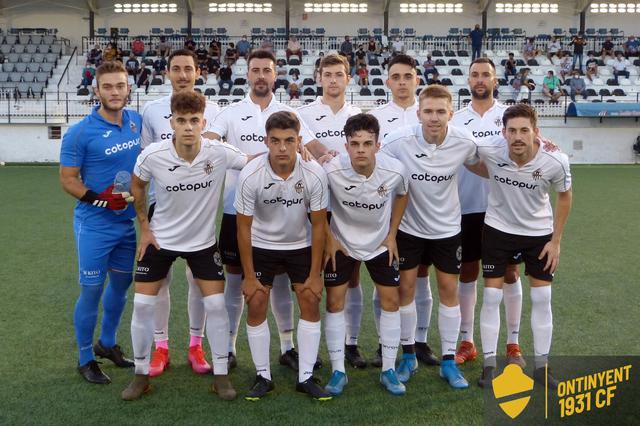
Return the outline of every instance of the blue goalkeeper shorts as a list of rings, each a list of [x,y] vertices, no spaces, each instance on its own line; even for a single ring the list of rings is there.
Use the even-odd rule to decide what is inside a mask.
[[[109,270],[114,270],[126,273],[132,273],[134,264],[136,248],[136,238],[134,222],[132,220],[104,223],[87,222],[74,217],[74,230],[79,269],[79,281],[81,285],[102,285],[105,281]]]

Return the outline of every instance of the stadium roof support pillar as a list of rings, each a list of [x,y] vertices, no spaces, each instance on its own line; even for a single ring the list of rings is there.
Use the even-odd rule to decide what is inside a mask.
[[[384,4],[383,17],[383,27],[384,35],[388,37],[389,23],[389,12],[390,0],[385,0]]]
[[[96,0],[88,0],[86,1],[89,11],[89,37],[93,37],[95,32],[95,13],[96,15],[98,9],[96,4]]]
[[[192,25],[193,9],[193,5],[192,0],[186,0],[187,12],[187,31],[189,36],[193,35],[192,34]]]
[[[290,0],[285,0],[285,28],[287,40],[289,38],[290,30]]]
[[[592,0],[576,0],[575,8],[577,13],[579,13],[580,20],[579,29],[582,32],[584,32],[586,27],[586,12],[589,6],[592,2]]]
[[[481,20],[482,18],[481,24],[483,32],[486,32],[487,28],[487,11],[491,3],[491,0],[480,0],[478,3],[478,8],[481,13]]]

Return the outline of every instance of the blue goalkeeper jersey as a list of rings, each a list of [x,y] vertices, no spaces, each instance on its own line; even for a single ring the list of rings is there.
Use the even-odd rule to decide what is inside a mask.
[[[126,171],[132,174],[135,163],[140,151],[140,133],[142,125],[142,118],[137,112],[129,110],[123,110],[122,127],[107,121],[98,113],[98,106],[92,112],[81,121],[70,128],[64,135],[61,148],[60,161],[62,167],[80,167],[80,177],[85,187],[99,194],[114,183],[114,178],[119,171]],[[78,201],[75,210],[76,219],[103,222],[120,222],[130,220],[136,216],[134,208],[131,203],[124,212],[120,214],[108,209],[94,206],[88,203]]]

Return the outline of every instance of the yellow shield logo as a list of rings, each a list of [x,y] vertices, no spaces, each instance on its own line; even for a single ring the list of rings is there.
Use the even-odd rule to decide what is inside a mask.
[[[502,374],[492,380],[494,397],[499,401],[499,406],[510,418],[514,419],[521,414],[528,404],[531,397],[526,395],[518,395],[530,392],[533,388],[534,383],[532,379],[524,374],[520,366],[513,364],[509,364],[505,368]],[[513,396],[519,396],[518,398],[509,400],[501,403],[500,400]]]

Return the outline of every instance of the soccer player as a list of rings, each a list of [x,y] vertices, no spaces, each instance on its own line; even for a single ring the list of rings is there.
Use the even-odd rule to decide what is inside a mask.
[[[313,102],[297,109],[298,113],[318,140],[327,148],[334,153],[346,153],[344,139],[344,127],[348,118],[362,112],[359,108],[345,101],[345,95],[350,76],[349,63],[345,57],[335,54],[330,54],[321,59],[319,69],[319,81],[323,89],[323,96],[319,97]],[[347,360],[353,367],[360,368],[366,367],[367,363],[358,348],[358,337],[360,330],[362,315],[363,299],[362,289],[359,282],[360,262],[356,262],[346,295],[345,318],[347,330],[345,346],[342,350]]]
[[[127,205],[128,193],[114,193],[114,180],[118,173],[130,176],[140,149],[141,117],[135,112],[124,109],[130,90],[127,80],[127,73],[121,62],[104,62],[96,71],[97,84],[95,94],[100,98],[100,105],[93,110],[91,114],[69,129],[63,138],[60,157],[60,179],[63,189],[78,200],[74,213],[74,232],[78,256],[80,291],[74,313],[74,325],[79,354],[78,371],[89,383],[108,384],[111,380],[100,368],[93,354],[109,359],[119,367],[132,367],[134,363],[125,357],[116,341],[116,334],[127,299],[127,290],[131,283],[136,240],[133,218],[135,214],[133,207]],[[104,291],[102,327],[98,342],[91,346],[98,315],[99,305],[107,275],[110,280]]]
[[[518,104],[507,109],[503,115],[503,135],[508,144],[479,144],[478,153],[488,170],[490,190],[484,224],[482,252],[483,275],[485,284],[481,312],[481,336],[484,359],[484,367],[479,384],[483,387],[491,386],[496,366],[496,354],[500,325],[500,302],[503,296],[504,276],[509,259],[521,252],[531,287],[531,324],[533,333],[535,361],[534,379],[543,386],[546,380],[550,388],[555,389],[558,383],[546,368],[552,337],[551,283],[559,262],[560,245],[564,229],[572,204],[571,178],[568,157],[553,144],[540,144],[536,111],[528,105]],[[556,192],[555,214],[554,218],[549,195],[552,189]]]
[[[455,354],[460,325],[460,310],[457,293],[457,282],[461,259],[460,234],[460,208],[457,189],[457,169],[465,163],[472,164],[477,163],[475,142],[469,133],[448,123],[453,115],[452,96],[445,86],[432,85],[423,89],[419,96],[418,118],[421,124],[411,127],[405,127],[386,136],[382,151],[400,160],[409,172],[409,202],[397,234],[397,242],[400,259],[400,310],[402,322],[401,342],[403,347],[403,357],[397,371],[400,380],[405,383],[417,370],[418,365],[414,349],[416,314],[414,296],[418,265],[422,263],[433,264],[435,268],[440,301],[438,316],[438,324],[443,352],[440,374],[453,388],[467,388],[468,384],[455,363]]]
[[[188,286],[188,309],[190,338],[188,359],[193,371],[200,374],[208,373],[212,370],[205,357],[201,342],[204,334],[205,316],[205,311],[200,290],[188,266],[186,272]],[[152,355],[149,373],[151,377],[160,375],[170,365],[168,328],[170,312],[170,298],[169,289],[172,278],[171,270],[163,281],[156,299],[155,318],[155,331],[154,336],[156,349]],[[141,136],[143,150],[153,143],[159,143],[172,140],[173,132],[170,121],[172,115],[171,108],[171,100],[172,94],[147,103],[142,110],[143,121]],[[172,52],[168,59],[168,71],[167,75],[171,82],[173,94],[181,92],[193,92],[195,83],[199,75],[199,70],[195,53],[187,49],[180,49]],[[219,110],[215,103],[207,102],[204,117],[209,127]],[[152,216],[155,209],[155,195],[153,181],[149,187],[149,215]],[[207,128],[203,128],[206,137]]]
[[[461,342],[456,354],[456,363],[461,364],[467,361],[473,361],[478,354],[473,340],[475,308],[477,297],[476,289],[482,251],[482,233],[489,189],[488,181],[462,167],[458,176],[458,189],[461,207],[462,251],[462,262],[458,286],[461,314]],[[470,131],[478,143],[496,139],[503,141],[501,137],[496,137],[502,134],[502,116],[507,107],[493,98],[493,91],[497,87],[496,68],[489,58],[478,58],[470,64],[468,81],[473,100],[468,105],[457,111],[451,121],[452,125],[465,128]],[[506,353],[510,363],[518,363],[523,369],[525,365],[518,342],[522,304],[522,287],[518,272],[519,257],[510,260],[505,273],[504,301],[507,320],[507,344]]]
[[[185,259],[202,294],[206,318],[206,331],[212,353],[214,379],[211,387],[223,400],[233,400],[237,395],[228,377],[228,317],[224,301],[224,273],[216,242],[215,224],[219,200],[226,170],[230,168],[241,169],[247,162],[247,156],[228,144],[202,139],[201,134],[206,125],[204,115],[206,103],[204,96],[194,91],[182,91],[172,95],[170,107],[172,116],[170,120],[173,131],[173,139],[154,144],[145,149],[136,162],[131,190],[136,198],[135,207],[141,232],[139,253],[135,279],[135,293],[131,329],[135,361],[135,378],[122,393],[123,400],[136,400],[149,390],[150,358],[154,332],[154,316],[157,294],[173,263],[179,256]],[[153,179],[156,189],[156,209],[150,221],[147,216],[145,194],[146,185]]]
[[[398,310],[399,290],[398,254],[396,244],[396,235],[407,201],[408,182],[404,167],[399,161],[377,152],[379,148],[379,126],[376,118],[368,114],[359,114],[349,118],[344,127],[346,153],[340,155],[324,165],[328,180],[333,214],[326,235],[325,261],[330,260],[325,267],[324,280],[327,291],[327,312],[325,320],[325,335],[333,372],[330,380],[325,389],[333,395],[340,395],[348,381],[344,367],[345,354],[343,350],[345,334],[345,300],[354,266],[364,262],[378,290],[382,307],[380,322],[380,339],[383,349],[383,364],[379,382],[392,394],[401,395],[405,394],[405,386],[398,380],[395,370],[395,362],[400,339],[400,314]]]
[[[394,130],[406,126],[414,126],[419,123],[417,114],[418,106],[418,101],[415,95],[419,80],[416,69],[416,61],[408,55],[398,54],[391,58],[389,62],[387,86],[392,91],[392,101],[368,112],[377,118],[380,125],[380,136],[381,140]],[[415,352],[418,360],[428,365],[438,365],[439,361],[427,343],[427,339],[433,304],[427,266],[422,264],[418,266],[415,300],[417,315],[415,342]],[[380,303],[376,289],[374,288],[373,302],[376,325],[379,332],[379,320],[381,312]],[[381,345],[379,345],[375,359],[370,363],[378,368],[382,365]]]
[[[300,313],[297,331],[297,338],[300,351],[297,390],[308,394],[316,400],[331,400],[331,395],[313,378],[313,370],[317,357],[321,332],[319,303],[322,297],[323,284],[321,278],[328,196],[326,176],[320,165],[313,161],[303,163],[297,153],[301,139],[300,133],[301,125],[295,114],[286,110],[271,114],[265,125],[268,154],[251,163],[240,173],[234,206],[237,212],[238,243],[244,274],[241,288],[248,304],[247,333],[250,347],[257,374],[254,384],[244,399],[259,400],[274,388],[271,376],[269,359],[270,337],[267,316],[270,289],[277,272],[284,270],[289,277],[297,297]]]
[[[264,123],[274,112],[295,110],[277,101],[273,93],[273,89],[276,77],[275,67],[276,59],[272,52],[260,49],[251,52],[247,60],[248,68],[247,79],[251,89],[246,98],[225,108],[215,119],[211,127],[212,137],[216,139],[226,138],[226,142],[232,144],[249,155],[266,152]],[[238,328],[244,305],[241,289],[241,261],[238,250],[236,221],[234,203],[238,172],[228,171],[226,178],[224,196],[224,213],[221,224],[220,241],[220,250],[227,274],[227,285],[225,289],[225,299],[229,316],[231,337],[229,349],[230,364],[235,365],[236,343]],[[293,334],[293,304],[291,296],[290,283],[287,275],[279,272],[274,279],[271,295],[271,306],[279,331],[281,347],[280,364],[288,366],[294,370],[298,370],[298,352],[294,349]],[[318,158],[326,153],[326,150],[313,136],[303,123],[301,123],[302,142],[313,149],[312,153]]]

